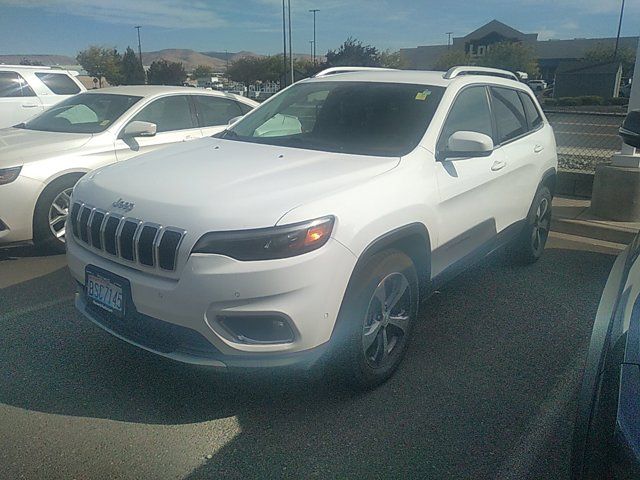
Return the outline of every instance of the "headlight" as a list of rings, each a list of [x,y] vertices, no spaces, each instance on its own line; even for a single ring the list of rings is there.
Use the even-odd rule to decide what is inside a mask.
[[[315,250],[323,246],[329,240],[335,221],[334,217],[330,216],[315,220],[290,225],[261,229],[208,233],[201,237],[193,249],[191,253],[203,253],[224,255],[239,260],[245,261],[266,260],[292,257]]]
[[[8,184],[16,180],[20,173],[22,166],[17,166],[19,167],[15,167],[0,169],[0,185]]]

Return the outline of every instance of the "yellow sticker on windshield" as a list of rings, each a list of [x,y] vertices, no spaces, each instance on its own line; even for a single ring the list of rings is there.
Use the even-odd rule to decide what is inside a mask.
[[[100,123],[101,126],[105,126],[109,124],[111,122],[108,120],[104,120],[101,122]]]
[[[427,89],[421,92],[418,92],[415,97],[416,100],[425,101],[431,93],[431,91]]]

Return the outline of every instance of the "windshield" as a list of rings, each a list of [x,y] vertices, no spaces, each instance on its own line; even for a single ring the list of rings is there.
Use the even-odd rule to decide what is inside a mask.
[[[322,81],[296,84],[246,117],[232,128],[222,134],[222,138],[244,141],[309,149],[367,155],[390,156],[402,156],[414,149],[426,131],[441,98],[444,88],[424,85],[371,82],[326,82]]]
[[[17,127],[33,130],[68,133],[86,133],[91,134],[103,132],[126,111],[143,97],[114,94],[106,94],[84,93],[72,97],[56,105],[33,119]]]

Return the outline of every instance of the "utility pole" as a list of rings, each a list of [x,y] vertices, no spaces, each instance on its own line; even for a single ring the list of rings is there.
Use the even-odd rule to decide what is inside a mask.
[[[313,13],[313,46],[312,59],[315,66],[316,63],[316,13],[320,11],[319,9],[311,9],[308,11]]]
[[[446,32],[447,37],[448,35],[447,45],[447,49],[450,49],[451,43],[451,37],[453,33],[454,32]]]
[[[617,58],[617,54],[619,45],[619,41],[621,32],[621,27],[623,18],[623,14],[624,10],[625,0],[622,0],[621,8],[618,27],[616,40],[614,52],[614,59]]]
[[[290,0],[287,0],[288,4],[288,12],[289,34],[289,53],[290,57],[291,77],[291,84],[295,83],[294,72],[294,62],[292,46],[292,38],[291,15],[291,4]]]
[[[310,48],[310,53],[313,60],[314,41],[313,40],[309,40]]]
[[[285,1],[286,0],[282,0],[282,17],[283,39],[283,74],[282,78],[283,84],[282,86],[283,88],[287,86],[287,45],[286,24]]]
[[[226,65],[226,69],[228,72],[229,66],[229,55],[228,50],[225,50]]]
[[[138,47],[139,59],[141,67],[143,68],[142,54],[141,47],[141,43],[140,30],[141,26],[139,25],[134,27],[136,30],[137,28],[138,43]]]

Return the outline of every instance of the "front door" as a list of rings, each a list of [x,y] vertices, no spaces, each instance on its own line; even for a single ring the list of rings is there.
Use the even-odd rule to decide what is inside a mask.
[[[116,155],[119,162],[135,156],[153,151],[170,144],[201,138],[203,134],[198,126],[187,95],[172,95],[157,99],[145,107],[128,122],[141,121],[154,123],[157,127],[156,135],[152,137],[146,137],[124,138],[121,131],[115,144]]]
[[[0,71],[0,128],[6,128],[28,120],[40,113],[44,110],[42,103],[23,77],[16,72],[4,71]]]

